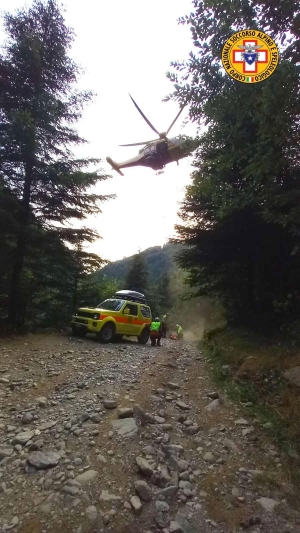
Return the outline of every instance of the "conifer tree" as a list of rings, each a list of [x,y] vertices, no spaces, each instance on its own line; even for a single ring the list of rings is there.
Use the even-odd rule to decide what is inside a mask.
[[[144,258],[142,254],[138,253],[133,257],[132,262],[126,277],[126,289],[135,291],[140,292],[144,294],[148,291],[148,273]]]
[[[5,14],[6,43],[0,56],[1,89],[0,94],[0,181],[19,199],[19,207],[16,219],[18,226],[14,258],[12,267],[9,312],[9,320],[14,326],[19,322],[17,313],[21,279],[30,240],[30,224],[39,224],[46,229],[54,228],[72,219],[82,220],[88,215],[99,213],[99,202],[109,198],[90,192],[90,188],[108,177],[103,172],[91,169],[100,162],[96,159],[77,159],[71,150],[85,142],[78,134],[74,126],[81,116],[83,108],[93,97],[89,91],[79,92],[75,87],[81,70],[68,55],[74,38],[73,31],[66,26],[61,9],[55,0],[34,0],[32,6],[18,11],[15,15]]]

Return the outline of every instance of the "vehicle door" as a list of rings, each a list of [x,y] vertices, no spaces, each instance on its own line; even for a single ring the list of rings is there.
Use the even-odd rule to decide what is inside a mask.
[[[122,315],[123,313],[124,320],[122,320],[123,328],[124,328],[122,332],[126,335],[126,333],[130,335],[137,335],[138,333],[138,328],[139,328],[137,323],[138,321],[138,305],[133,303],[127,303],[123,310]]]

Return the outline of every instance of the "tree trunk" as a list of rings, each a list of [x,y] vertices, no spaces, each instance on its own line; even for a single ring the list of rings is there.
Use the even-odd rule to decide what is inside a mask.
[[[8,324],[15,328],[19,326],[19,319],[18,308],[20,296],[20,283],[24,265],[24,261],[27,249],[28,229],[30,210],[30,202],[31,192],[32,174],[33,166],[32,162],[27,162],[25,169],[25,179],[22,202],[19,219],[20,227],[17,242],[14,265],[11,280],[11,285],[8,314]]]

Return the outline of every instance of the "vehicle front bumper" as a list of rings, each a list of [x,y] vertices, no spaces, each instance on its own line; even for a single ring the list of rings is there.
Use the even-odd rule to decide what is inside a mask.
[[[101,328],[102,321],[100,320],[95,320],[82,317],[77,317],[73,316],[72,319],[71,323],[71,327],[74,327],[79,330],[82,331],[94,333],[97,333]]]

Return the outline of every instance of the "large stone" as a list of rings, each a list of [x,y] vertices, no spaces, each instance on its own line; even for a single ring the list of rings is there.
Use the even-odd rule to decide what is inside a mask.
[[[171,390],[176,390],[180,389],[180,385],[176,383],[172,382],[168,382],[167,385]]]
[[[72,485],[70,485],[69,483],[64,486],[63,485],[62,492],[63,492],[71,496],[75,496],[79,494],[80,493],[80,489],[78,486]]]
[[[95,480],[98,476],[98,472],[94,470],[87,470],[81,474],[80,474],[74,479],[82,485],[85,485]]]
[[[190,407],[182,401],[177,401],[176,404],[177,407],[182,410],[190,410]]]
[[[162,489],[159,493],[159,496],[163,496],[166,498],[174,496],[177,492],[179,487],[177,486],[179,485],[171,485],[167,487]]]
[[[279,503],[278,501],[268,498],[263,497],[257,500],[257,501],[266,511],[271,513],[274,511],[275,507],[279,505],[280,501]]]
[[[118,420],[112,422],[112,427],[117,431],[118,435],[130,437],[133,436],[138,433],[138,428],[134,419],[132,418],[127,418]]]
[[[118,418],[121,419],[128,418],[132,418],[133,416],[133,408],[129,408],[125,407],[127,408],[120,408],[118,412]]]
[[[176,521],[179,525],[181,528],[183,533],[198,533],[200,530],[198,528],[200,525],[196,528],[190,521],[187,517],[180,512],[178,512],[176,516]]]
[[[115,409],[117,406],[117,401],[112,399],[107,399],[103,401],[103,404],[106,409]]]
[[[138,468],[141,473],[147,477],[151,477],[151,474],[152,476],[154,470],[147,460],[141,457],[136,457],[136,461]]]
[[[0,461],[4,459],[5,458],[9,457],[13,454],[14,450],[12,447],[4,446],[2,447],[0,447]]]
[[[179,483],[179,488],[184,489],[192,490],[192,486],[190,482],[188,481],[180,480]]]
[[[130,503],[133,509],[134,513],[138,515],[141,513],[142,509],[142,505],[140,500],[138,496],[134,496],[130,499]]]
[[[183,446],[174,444],[168,444],[170,445],[166,446],[165,450],[168,455],[178,455],[182,454],[184,450]]]
[[[284,376],[287,381],[291,384],[295,386],[300,387],[300,366],[298,366],[293,368],[292,368],[284,372]]]
[[[53,427],[57,424],[57,420],[46,422],[39,426],[38,428],[41,432],[42,431],[49,429]]]
[[[205,407],[205,409],[209,412],[213,411],[219,408],[220,406],[220,400],[218,399],[214,399],[210,404]]]
[[[164,424],[165,422],[165,418],[158,416],[154,416],[154,419],[155,423],[160,424]]]
[[[198,433],[200,429],[201,428],[197,425],[194,425],[187,427],[186,432],[186,434],[190,435],[194,435]]]
[[[93,505],[92,505],[88,507],[85,512],[86,515],[90,521],[95,521],[97,518],[97,510],[95,506]]]
[[[206,452],[203,457],[204,461],[212,463],[216,462],[215,461],[214,455],[210,452]]]
[[[139,480],[135,482],[135,489],[137,493],[141,499],[147,502],[151,501],[152,497],[152,490],[151,488],[146,481],[140,480]]]
[[[171,521],[169,527],[169,532],[172,533],[182,533],[183,531],[181,527],[178,523],[177,521]]]
[[[223,442],[225,448],[226,448],[234,452],[237,452],[238,450],[238,449],[235,443],[230,439],[225,438]]]
[[[33,415],[31,413],[27,412],[28,413],[24,413],[24,415],[22,417],[22,423],[25,424],[30,424],[33,420]]]
[[[172,455],[169,458],[169,464],[172,469],[181,472],[183,472],[187,470],[189,466],[189,462],[185,460],[181,459],[178,458]]]
[[[239,419],[235,421],[235,425],[242,426],[248,426],[249,424],[250,423],[246,420],[242,418],[240,419]]]
[[[61,457],[58,453],[52,451],[46,452],[37,451],[32,453],[28,456],[27,461],[29,464],[37,469],[45,469],[56,466],[59,462]]]
[[[103,490],[100,495],[100,501],[105,502],[116,502],[121,501],[121,497],[113,494],[110,494],[107,490]]]
[[[46,407],[47,405],[47,398],[45,397],[37,397],[35,400],[38,404],[39,407]]]
[[[94,413],[90,415],[90,419],[93,423],[98,424],[101,422],[101,418],[98,413]]]
[[[34,436],[34,432],[32,431],[25,431],[27,432],[22,432],[17,435],[13,440],[13,444],[19,444],[24,445]]]
[[[168,503],[164,501],[158,500],[155,503],[155,507],[157,511],[163,513],[167,513],[170,509],[170,507]]]

